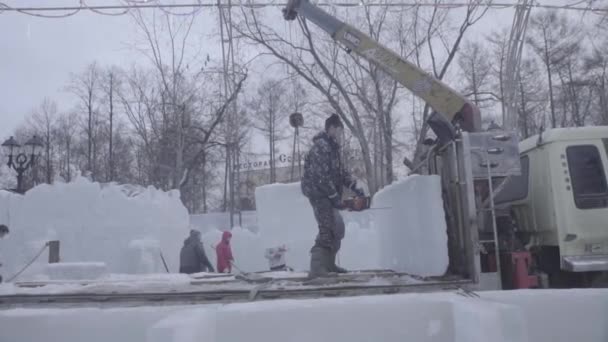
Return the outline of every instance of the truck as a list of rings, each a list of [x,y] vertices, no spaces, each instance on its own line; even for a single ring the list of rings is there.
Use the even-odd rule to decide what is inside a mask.
[[[522,141],[519,145],[521,166],[521,174],[507,181],[506,188],[496,199],[498,211],[497,219],[500,240],[515,242],[503,243],[505,252],[529,251],[531,255],[535,272],[545,279],[546,286],[557,287],[606,287],[608,264],[608,191],[606,173],[608,166],[608,126],[561,128],[546,131]]]
[[[298,16],[313,23],[326,32],[349,53],[353,53],[377,65],[387,74],[426,102],[434,110],[427,122],[437,137],[437,143],[430,149],[425,161],[430,172],[441,176],[448,229],[448,242],[450,261],[449,273],[470,280],[482,288],[580,287],[608,285],[608,190],[605,170],[608,166],[608,127],[585,127],[552,129],[520,142],[516,133],[503,131],[482,132],[480,110],[464,96],[360,31],[306,0],[289,0],[283,11],[284,20],[295,20]]]

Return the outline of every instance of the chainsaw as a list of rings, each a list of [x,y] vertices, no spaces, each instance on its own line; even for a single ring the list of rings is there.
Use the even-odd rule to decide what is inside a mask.
[[[357,196],[355,197],[354,197],[343,200],[343,204],[346,209],[350,211],[362,211],[370,208],[371,204],[371,197],[367,196]]]

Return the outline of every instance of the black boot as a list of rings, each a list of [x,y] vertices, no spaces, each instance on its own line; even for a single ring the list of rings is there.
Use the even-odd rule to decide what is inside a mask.
[[[312,279],[313,278],[322,277],[327,276],[329,272],[332,272],[330,268],[332,264],[331,261],[331,257],[332,253],[329,249],[318,246],[314,246],[311,250],[311,256],[310,269],[308,277]]]
[[[345,269],[341,267],[336,264],[336,256],[337,252],[332,252],[334,251],[330,252],[330,270],[331,272],[340,273],[347,273],[349,272]]]

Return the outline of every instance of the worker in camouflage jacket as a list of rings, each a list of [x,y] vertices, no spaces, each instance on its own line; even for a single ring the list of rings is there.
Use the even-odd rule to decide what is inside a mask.
[[[340,156],[340,141],[343,131],[343,126],[339,116],[333,114],[325,122],[325,130],[313,137],[313,145],[306,157],[301,185],[302,192],[310,201],[319,230],[315,243],[311,250],[310,278],[326,275],[329,272],[345,273],[346,270],[336,265],[335,260],[345,234],[345,224],[338,210],[345,209],[342,203],[342,194],[345,187],[349,188],[358,196],[364,196],[363,191],[356,187],[356,182],[344,168]]]

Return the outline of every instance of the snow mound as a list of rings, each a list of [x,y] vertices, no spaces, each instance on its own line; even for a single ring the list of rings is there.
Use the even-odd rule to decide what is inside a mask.
[[[61,262],[104,262],[111,273],[165,272],[160,259],[161,249],[171,271],[178,271],[179,252],[184,238],[188,235],[189,217],[186,209],[181,202],[178,190],[166,192],[152,187],[147,188],[96,183],[81,177],[72,182],[40,185],[21,195],[0,191],[0,222],[7,224],[12,233],[0,242],[3,266],[2,273],[6,275],[13,273],[30,260],[48,240],[59,240],[61,244]],[[28,273],[42,272],[47,254],[43,254],[39,259],[19,280],[26,278]]]

